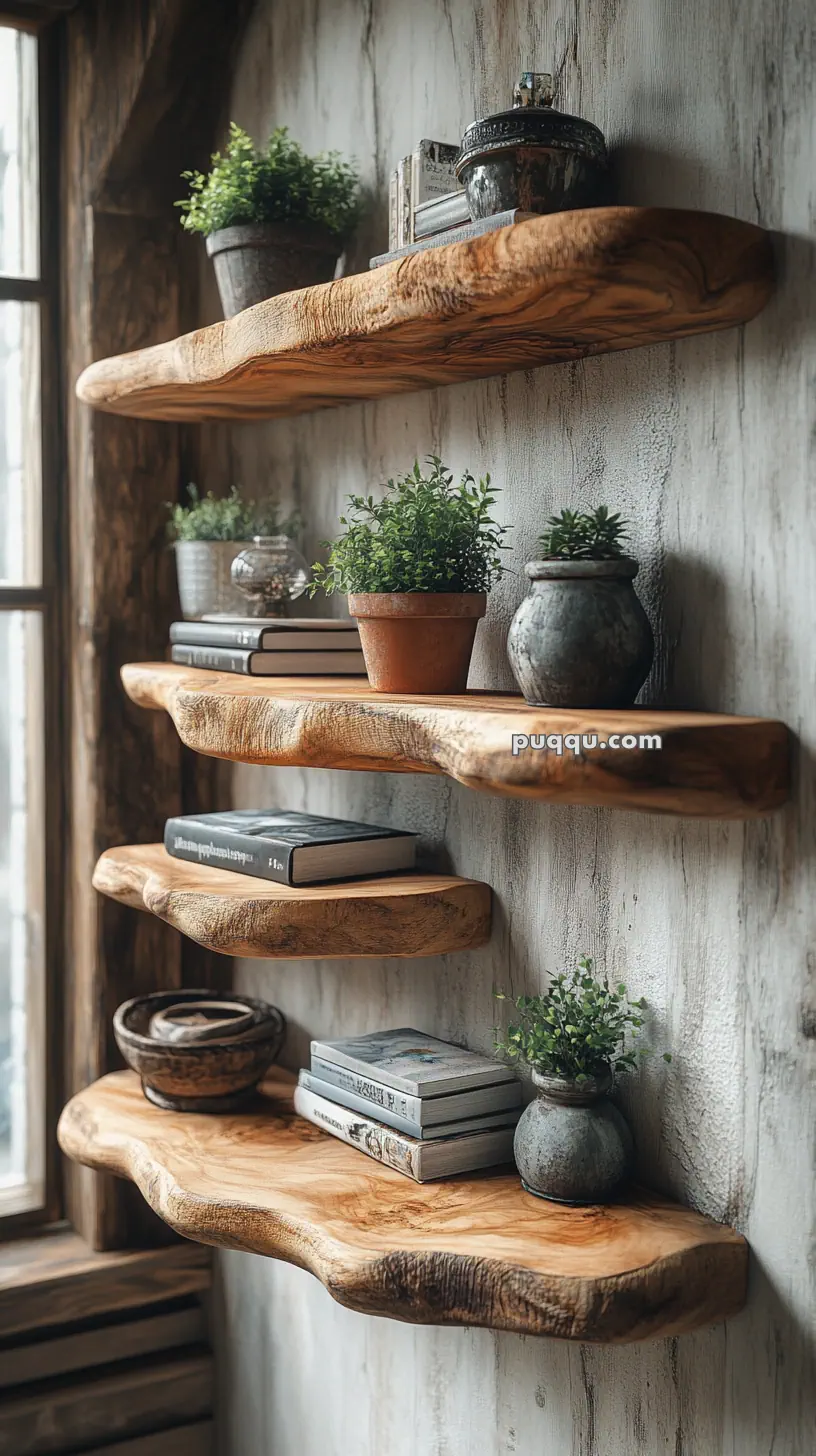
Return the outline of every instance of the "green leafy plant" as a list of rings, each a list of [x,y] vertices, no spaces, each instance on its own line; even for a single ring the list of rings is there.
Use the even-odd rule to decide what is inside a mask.
[[[554,978],[545,996],[520,996],[512,1002],[521,1014],[519,1023],[509,1025],[504,1039],[496,1031],[496,1050],[511,1061],[522,1060],[539,1072],[580,1082],[603,1075],[610,1066],[614,1072],[634,1069],[637,1055],[626,1045],[628,1036],[637,1037],[643,1023],[641,1013],[646,1005],[644,999],[630,1003],[623,983],[612,988],[606,979],[596,980],[592,958],[583,955],[575,968]],[[497,992],[497,1000],[507,999],[503,993]],[[663,1060],[672,1061],[667,1052]]]
[[[539,538],[538,544],[542,559],[576,559],[603,560],[619,558],[625,554],[622,543],[628,532],[628,523],[618,514],[611,514],[606,506],[600,506],[594,512],[586,513],[564,510],[548,519],[545,531]]]
[[[271,501],[257,504],[252,500],[244,500],[234,485],[227,497],[218,498],[211,491],[202,497],[194,483],[187,487],[190,505],[167,502],[170,517],[168,532],[174,541],[247,541],[258,535],[296,535],[303,524],[297,512],[281,519],[277,502]]]
[[[500,555],[503,535],[508,528],[494,522],[490,513],[496,498],[490,487],[490,474],[477,482],[467,470],[458,484],[438,456],[428,456],[425,474],[416,461],[412,472],[387,481],[385,497],[375,502],[373,496],[349,496],[349,513],[339,519],[346,532],[333,543],[322,543],[330,548],[327,564],[314,564],[311,594],[321,587],[329,594],[338,591],[346,593],[480,593],[488,591],[505,570]]]
[[[189,231],[208,234],[235,224],[284,221],[319,225],[342,240],[352,231],[360,212],[360,190],[356,167],[332,151],[309,157],[300,145],[289,137],[287,127],[274,130],[265,149],[257,148],[248,134],[232,122],[224,152],[212,154],[210,174],[187,170],[181,176],[190,183],[190,196],[175,203],[182,211],[182,226]]]

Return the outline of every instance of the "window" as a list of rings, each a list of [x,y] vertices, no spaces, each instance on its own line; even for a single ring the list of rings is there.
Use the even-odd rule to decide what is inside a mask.
[[[52,963],[54,942],[53,883],[46,873],[47,841],[58,837],[60,750],[54,727],[58,720],[53,689],[58,639],[55,580],[55,497],[53,486],[56,423],[44,410],[43,400],[55,398],[49,375],[54,368],[54,304],[43,266],[42,177],[39,41],[34,36],[0,24],[0,1221],[13,1217],[27,1221],[53,1210],[46,1152],[50,1098],[47,1034],[49,1006],[47,966]]]

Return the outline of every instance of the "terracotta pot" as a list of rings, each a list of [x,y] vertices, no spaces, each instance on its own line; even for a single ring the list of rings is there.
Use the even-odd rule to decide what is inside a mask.
[[[358,620],[361,643],[371,687],[380,692],[426,695],[442,695],[465,692],[471,656],[478,621],[486,612],[486,593],[419,593],[353,594],[348,597],[349,614]]]
[[[213,262],[224,315],[228,318],[270,297],[332,280],[342,245],[328,230],[295,223],[276,222],[261,224],[240,224],[216,231],[206,237],[206,249]]]

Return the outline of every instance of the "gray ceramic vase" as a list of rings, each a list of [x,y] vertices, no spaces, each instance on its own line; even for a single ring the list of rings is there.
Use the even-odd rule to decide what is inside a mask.
[[[525,570],[532,583],[530,595],[521,603],[510,627],[507,646],[510,665],[528,704],[563,708],[623,708],[631,705],[649,672],[655,651],[651,626],[632,585],[639,564],[626,557],[607,560],[554,560],[529,562]]]
[[[606,1095],[612,1086],[612,1073],[582,1083],[532,1072],[532,1079],[538,1094],[522,1113],[514,1136],[514,1156],[525,1190],[537,1196],[570,1204],[591,1204],[605,1201],[631,1173],[634,1153],[632,1135],[623,1116]]]
[[[206,237],[206,249],[213,262],[224,315],[228,318],[270,297],[332,280],[342,245],[327,229],[284,222],[271,222],[262,224],[240,224],[219,230]]]

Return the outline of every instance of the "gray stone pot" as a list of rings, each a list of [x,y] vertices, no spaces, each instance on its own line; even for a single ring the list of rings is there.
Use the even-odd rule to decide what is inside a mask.
[[[240,224],[214,232],[206,238],[207,255],[212,258],[224,315],[228,318],[272,296],[332,280],[342,247],[332,233],[314,226],[280,222],[262,224]]]
[[[530,593],[517,610],[508,635],[507,649],[511,668],[528,703],[563,708],[615,708],[631,706],[649,671],[655,650],[652,629],[632,585],[639,566],[630,557],[600,561],[533,561],[524,568],[533,585]]]
[[[517,1125],[514,1140],[514,1156],[525,1190],[540,1197],[572,1204],[589,1204],[604,1201],[631,1174],[634,1151],[632,1136],[626,1121],[606,1095],[612,1086],[611,1071],[605,1077],[581,1083],[532,1072],[532,1079],[539,1095],[527,1106]]]

